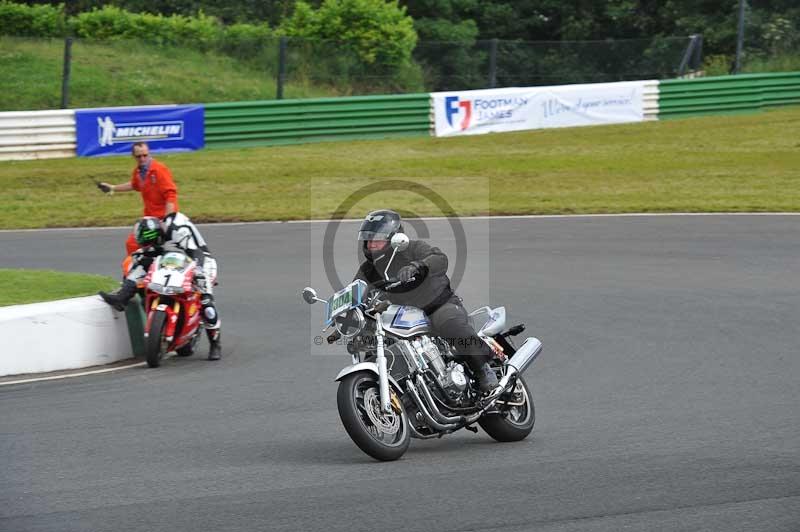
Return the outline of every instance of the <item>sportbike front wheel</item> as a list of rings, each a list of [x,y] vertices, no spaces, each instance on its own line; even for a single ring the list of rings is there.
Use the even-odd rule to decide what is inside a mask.
[[[147,363],[149,367],[159,367],[168,346],[164,336],[164,331],[166,323],[166,313],[162,311],[156,311],[152,319],[148,336],[145,340],[145,355]]]
[[[393,392],[392,409],[390,413],[383,413],[380,402],[378,377],[370,372],[359,372],[347,376],[340,382],[337,394],[337,406],[341,420],[347,433],[361,450],[377,460],[390,461],[400,458],[406,451],[410,442],[410,435],[407,416],[401,400]]]

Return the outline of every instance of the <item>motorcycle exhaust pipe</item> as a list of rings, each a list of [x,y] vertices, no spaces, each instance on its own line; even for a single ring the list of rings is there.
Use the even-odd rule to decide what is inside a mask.
[[[429,413],[411,380],[406,381],[406,387],[428,426],[440,432],[450,432],[459,427],[455,424],[443,424],[436,421],[430,413]]]
[[[506,373],[499,382],[499,386],[504,390],[513,376],[524,372],[541,353],[543,347],[541,341],[533,337],[529,337],[511,358],[507,363]]]
[[[417,375],[417,387],[422,393],[422,398],[425,402],[429,412],[438,422],[446,425],[463,423],[466,419],[462,416],[455,416],[457,417],[446,416],[440,411],[436,404],[421,375]]]

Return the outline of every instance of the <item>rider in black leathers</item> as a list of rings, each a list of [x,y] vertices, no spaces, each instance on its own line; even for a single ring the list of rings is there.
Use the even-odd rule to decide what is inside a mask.
[[[403,282],[400,286],[388,290],[392,304],[413,306],[422,309],[430,318],[434,333],[452,345],[458,354],[468,365],[477,379],[482,392],[487,393],[495,389],[498,383],[496,375],[488,363],[493,355],[491,348],[478,336],[468,320],[468,314],[462,304],[462,300],[453,292],[447,274],[448,260],[446,255],[439,249],[419,240],[411,241],[405,251],[398,251],[393,261],[389,264],[393,250],[389,244],[393,234],[402,233],[401,216],[392,210],[378,210],[368,214],[362,223],[358,236],[365,259],[354,278],[363,280],[369,284],[395,278]]]

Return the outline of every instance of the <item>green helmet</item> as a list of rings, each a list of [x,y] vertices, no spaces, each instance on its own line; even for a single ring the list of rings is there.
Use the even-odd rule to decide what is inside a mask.
[[[164,232],[159,219],[150,215],[139,220],[135,226],[134,232],[137,243],[142,247],[159,246],[164,243]]]

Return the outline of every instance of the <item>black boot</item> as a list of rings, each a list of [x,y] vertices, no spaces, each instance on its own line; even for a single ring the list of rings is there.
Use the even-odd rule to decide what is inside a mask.
[[[208,360],[221,360],[221,333],[219,329],[208,329],[206,330],[210,345],[209,350],[208,356]]]
[[[479,370],[475,373],[479,384],[480,391],[485,394],[491,392],[497,388],[499,383],[494,369],[487,363],[483,363]]]
[[[483,356],[472,355],[466,357],[466,361],[474,377],[478,382],[480,391],[485,394],[497,388],[498,384],[497,376],[487,361],[487,357]]]
[[[128,302],[137,292],[137,286],[136,282],[126,279],[117,291],[109,293],[101,291],[98,293],[104,301],[113,307],[116,311],[123,311]]]

